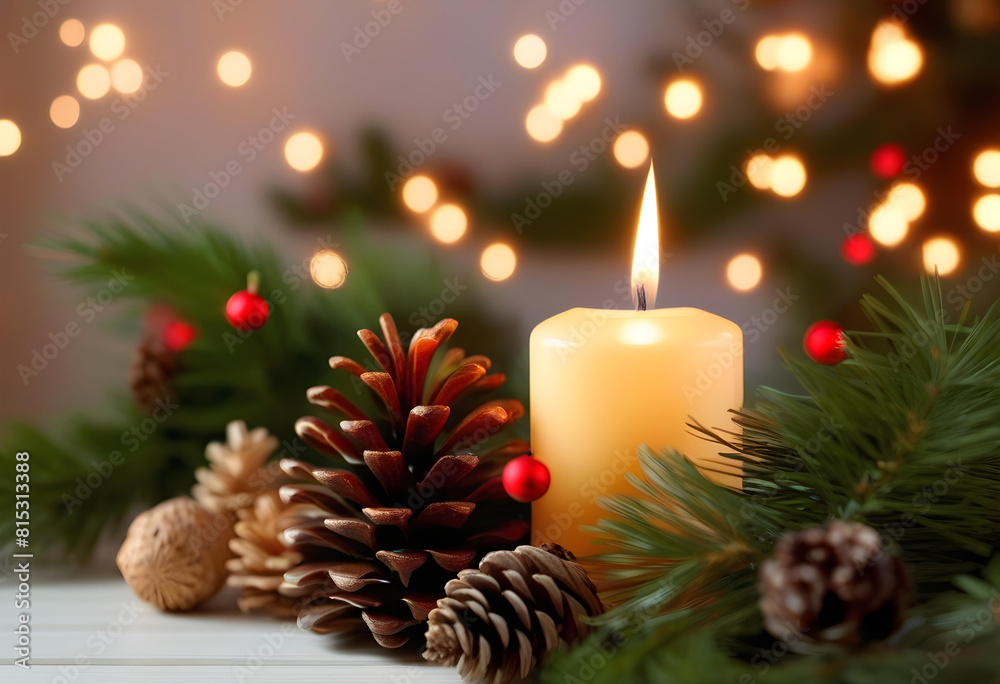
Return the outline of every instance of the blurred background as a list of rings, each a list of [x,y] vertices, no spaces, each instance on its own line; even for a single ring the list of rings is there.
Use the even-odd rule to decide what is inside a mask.
[[[245,1],[8,0],[0,8],[6,46],[0,48],[0,178],[5,218],[0,226],[0,300],[5,368],[0,375],[0,416],[54,432],[63,415],[116,416],[108,395],[126,394],[130,362],[142,330],[166,326],[149,302],[169,304],[171,322],[197,319],[196,298],[221,321],[225,294],[243,288],[241,270],[207,247],[146,291],[143,311],[120,317],[113,254],[132,265],[136,249],[100,241],[91,251],[46,243],[48,234],[75,235],[81,220],[105,222],[125,214],[154,216],[160,231],[186,236],[211,223],[240,243],[273,245],[283,265],[273,272],[289,286],[287,265],[299,265],[304,289],[320,291],[328,312],[360,311],[372,291],[399,304],[403,329],[469,310],[500,331],[513,387],[525,387],[527,335],[539,321],[573,306],[631,308],[627,283],[639,204],[649,164],[655,161],[663,258],[657,307],[697,306],[731,319],[745,329],[748,397],[755,384],[784,385],[777,346],[800,354],[807,328],[820,320],[861,327],[856,302],[880,273],[909,292],[919,288],[919,276],[938,269],[950,312],[987,307],[998,292],[996,253],[1000,222],[1000,0],[819,0],[807,3],[776,0],[561,0],[453,3],[441,0]],[[74,257],[109,268],[88,273],[85,288],[56,276]],[[412,282],[391,275],[433,261],[437,271],[412,294]],[[233,409],[205,421],[198,436],[221,433],[224,420],[249,417]],[[192,364],[207,350],[210,322],[197,325]],[[346,338],[354,318],[330,320]],[[279,336],[292,315],[267,327]],[[144,255],[152,274],[157,251]]]

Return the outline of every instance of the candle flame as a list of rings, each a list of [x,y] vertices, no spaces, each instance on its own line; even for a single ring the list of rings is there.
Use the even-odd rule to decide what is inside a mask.
[[[631,277],[631,288],[633,303],[638,308],[653,308],[655,304],[659,277],[659,229],[654,170],[651,161],[642,201],[636,237]],[[638,293],[640,288],[644,290],[645,307],[643,306]]]

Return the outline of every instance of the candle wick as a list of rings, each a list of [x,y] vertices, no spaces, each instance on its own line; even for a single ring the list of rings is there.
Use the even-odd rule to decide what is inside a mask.
[[[644,284],[639,283],[636,287],[637,311],[645,311],[647,307],[646,300],[646,295],[645,288]]]

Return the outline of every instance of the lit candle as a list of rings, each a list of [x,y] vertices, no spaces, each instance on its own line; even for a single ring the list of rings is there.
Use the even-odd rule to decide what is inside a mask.
[[[594,535],[578,528],[593,525],[606,513],[595,504],[600,496],[638,493],[625,479],[625,472],[638,473],[637,450],[643,443],[657,450],[671,446],[690,458],[713,482],[740,487],[740,466],[719,456],[719,447],[692,434],[687,425],[691,418],[713,428],[734,429],[729,410],[743,404],[742,330],[735,323],[696,308],[654,309],[659,273],[659,233],[654,177],[651,165],[640,212],[631,283],[635,311],[575,308],[543,321],[532,332],[530,342],[531,439],[533,454],[551,470],[551,488],[532,505],[532,543],[557,542],[581,557],[602,551],[589,543]]]

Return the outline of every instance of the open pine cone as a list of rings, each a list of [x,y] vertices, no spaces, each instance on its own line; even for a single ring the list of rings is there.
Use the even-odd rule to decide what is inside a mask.
[[[234,515],[253,504],[255,496],[267,486],[267,473],[262,469],[267,460],[278,447],[279,441],[263,427],[248,431],[245,421],[232,421],[227,426],[227,443],[213,442],[206,447],[206,457],[212,466],[198,468],[195,473],[198,483],[192,489],[192,496],[207,509],[216,513],[229,513]]]
[[[777,544],[772,558],[763,563],[759,571],[763,613],[767,630],[774,636],[787,642],[790,647],[812,643],[835,643],[851,648],[888,638],[902,625],[909,592],[909,584],[904,563],[883,549],[878,532],[866,525],[834,520],[827,527],[813,528],[786,534]]]
[[[306,516],[305,506],[288,506],[280,499],[277,490],[269,490],[257,496],[252,507],[242,510],[235,525],[235,537],[228,542],[234,556],[225,564],[229,573],[227,585],[242,589],[237,604],[243,612],[264,608],[281,617],[295,617],[297,613],[296,599],[277,593],[285,572],[297,566],[303,559],[301,554],[284,546],[282,540],[283,531],[296,522],[301,522]]]
[[[144,338],[134,352],[129,369],[129,386],[132,399],[143,412],[150,413],[161,403],[174,398],[173,378],[177,370],[177,354],[169,349],[159,335],[151,334]]]
[[[434,364],[431,359],[456,328],[458,322],[446,318],[432,328],[417,331],[405,352],[391,315],[379,317],[385,341],[367,329],[357,333],[381,369],[371,373],[353,359],[331,357],[330,366],[353,374],[372,390],[385,415],[371,418],[332,387],[312,387],[306,394],[313,404],[345,417],[338,430],[318,418],[299,419],[295,430],[304,440],[345,467],[325,468],[290,459],[281,461],[286,473],[311,484],[283,486],[281,497],[290,503],[309,503],[324,511],[324,515],[286,530],[285,540],[306,558],[302,565],[286,573],[282,593],[310,600],[297,617],[300,626],[323,633],[367,626],[378,643],[386,647],[398,647],[423,633],[423,624],[449,579],[464,568],[473,567],[483,552],[510,547],[527,533],[527,524],[516,518],[517,506],[504,492],[500,478],[506,460],[527,450],[525,441],[511,441],[477,455],[471,451],[523,415],[523,406],[516,400],[490,400],[465,414],[452,415],[451,406],[464,402],[471,394],[498,387],[505,380],[501,374],[486,375],[491,362],[484,356],[466,357],[462,349],[450,349]]]
[[[445,586],[447,595],[430,614],[426,639],[427,648],[423,655],[427,661],[455,667],[466,682],[501,684],[526,677],[535,666],[561,645],[572,644],[586,637],[590,629],[585,620],[604,612],[595,587],[572,554],[556,544],[544,544],[540,547],[522,546],[513,551],[496,551],[488,554],[477,569],[463,570]]]

